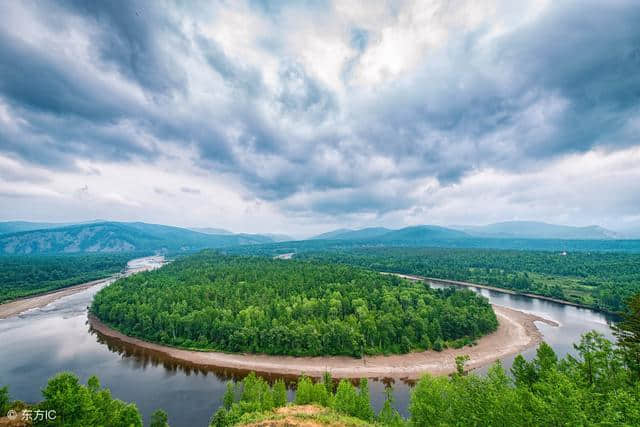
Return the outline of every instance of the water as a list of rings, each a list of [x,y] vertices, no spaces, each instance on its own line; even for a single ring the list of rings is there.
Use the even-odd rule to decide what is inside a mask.
[[[42,308],[32,310],[0,321],[0,385],[9,385],[12,398],[30,402],[41,401],[41,391],[50,377],[61,371],[73,371],[84,382],[92,375],[97,375],[103,385],[110,389],[114,397],[136,403],[147,423],[152,412],[161,407],[169,413],[169,421],[172,426],[206,426],[211,416],[220,405],[226,381],[243,377],[245,372],[223,369],[201,370],[173,362],[160,355],[138,350],[102,337],[91,331],[87,322],[87,308],[96,292],[105,285],[101,285],[60,299]],[[488,298],[492,303],[532,313],[559,322],[559,328],[537,322],[546,340],[561,357],[573,351],[572,343],[578,341],[582,333],[594,329],[612,337],[608,324],[613,317],[598,312],[531,298],[476,288],[472,288]],[[406,416],[410,387],[408,383],[395,380],[394,385],[395,406]],[[384,400],[384,386],[390,380],[372,379],[370,383],[372,400],[375,408],[379,410]],[[153,259],[145,258],[129,264],[130,269],[157,265]],[[522,353],[529,359],[535,355],[535,348]],[[502,360],[508,369],[514,356]]]

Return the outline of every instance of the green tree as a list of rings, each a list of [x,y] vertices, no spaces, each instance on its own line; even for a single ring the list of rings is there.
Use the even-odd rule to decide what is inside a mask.
[[[385,388],[385,401],[382,408],[379,413],[377,417],[377,422],[385,426],[390,426],[394,427],[403,425],[403,421],[401,416],[397,410],[393,408],[393,404],[394,400],[393,395],[393,388],[387,385]]]
[[[357,416],[358,412],[358,395],[353,385],[349,381],[342,379],[339,383],[333,400],[334,404],[334,409],[346,415]]]
[[[228,381],[226,385],[226,390],[223,396],[223,407],[227,410],[229,410],[233,404],[235,400],[235,389],[234,384],[232,381]]]
[[[304,375],[299,378],[295,397],[295,403],[298,405],[302,405],[309,404],[313,402],[313,384],[310,378]]]
[[[368,421],[372,421],[374,417],[374,412],[370,400],[370,396],[368,384],[368,380],[364,378],[360,380],[356,414],[355,415],[359,418]]]
[[[4,416],[9,409],[10,401],[10,397],[8,389],[8,386],[3,386],[5,387],[0,387],[0,416]]]
[[[274,403],[274,407],[284,407],[287,403],[287,396],[286,385],[282,379],[277,379],[273,387]]]
[[[471,359],[468,355],[460,355],[455,357],[456,371],[458,375],[464,375],[465,371],[464,372],[465,363]]]
[[[152,414],[150,423],[150,427],[169,427],[168,420],[168,415],[165,410],[159,409]]]
[[[618,340],[618,344],[624,356],[625,363],[634,374],[637,380],[640,380],[640,293],[630,297],[627,301],[626,308],[621,314],[622,320],[617,323],[613,326],[614,334]]]

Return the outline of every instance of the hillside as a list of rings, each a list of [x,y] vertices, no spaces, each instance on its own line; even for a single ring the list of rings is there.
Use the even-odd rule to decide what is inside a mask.
[[[98,222],[93,223],[12,233],[0,236],[0,254],[52,254],[86,252],[122,252],[145,251],[183,251],[272,242],[268,237],[256,235],[213,235],[200,233],[178,227],[141,223]]]
[[[435,239],[458,239],[470,237],[466,233],[448,228],[430,225],[421,225],[402,228],[403,229],[393,230],[381,227],[371,227],[357,230],[341,229],[332,231],[315,236],[308,240],[327,240],[384,242],[387,243],[391,242],[401,244],[425,244]]]
[[[381,227],[370,227],[357,230],[341,229],[328,232],[313,237],[309,240],[324,240],[328,239],[337,240],[357,240],[375,238],[387,234],[393,230]]]
[[[576,239],[580,240],[599,239],[615,239],[623,237],[618,233],[595,225],[583,227],[568,226],[529,221],[509,221],[480,226],[463,226],[455,227],[473,236],[481,237],[504,238],[550,239]]]
[[[66,223],[59,223],[39,222],[17,221],[5,221],[0,223],[0,235],[26,231],[38,230],[40,229],[57,228],[67,226],[72,224]]]

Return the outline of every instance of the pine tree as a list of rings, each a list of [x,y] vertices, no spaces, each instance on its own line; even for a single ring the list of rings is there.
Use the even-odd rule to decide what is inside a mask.
[[[358,396],[353,385],[347,380],[344,379],[339,382],[333,402],[334,402],[334,409],[340,412],[348,415],[357,416],[357,402]]]
[[[296,405],[302,405],[311,403],[313,400],[313,384],[310,378],[305,376],[299,378],[297,386],[295,400]]]
[[[232,381],[228,381],[226,386],[226,390],[223,397],[223,406],[226,410],[230,410],[235,400],[235,389],[234,384]]]
[[[285,384],[282,379],[277,379],[273,387],[273,398],[275,407],[284,407],[287,403],[287,393]]]
[[[385,386],[385,401],[382,408],[379,413],[377,417],[377,422],[385,426],[401,426],[403,423],[402,417],[400,415],[397,410],[394,409],[392,405],[394,400],[393,395],[393,388],[390,386]]]
[[[374,412],[371,406],[369,389],[368,384],[368,380],[364,378],[360,380],[359,393],[357,401],[357,411],[356,416],[361,419],[369,421],[373,420]]]

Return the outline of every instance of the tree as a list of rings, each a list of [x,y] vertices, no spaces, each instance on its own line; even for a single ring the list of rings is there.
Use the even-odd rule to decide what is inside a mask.
[[[613,326],[614,334],[618,341],[618,345],[624,356],[625,363],[639,381],[640,377],[640,293],[628,299],[626,304],[627,308],[621,314],[622,320]]]
[[[3,386],[5,387],[0,387],[0,416],[4,416],[9,409],[10,402],[10,398],[8,388],[8,386]]]
[[[234,384],[232,381],[228,381],[226,385],[226,390],[223,396],[223,407],[227,410],[229,410],[233,404],[235,400],[235,389]]]
[[[534,366],[538,377],[543,377],[554,368],[556,367],[558,361],[557,356],[551,347],[544,341],[540,343],[540,344],[536,352],[536,356],[533,361]]]
[[[323,375],[323,384],[324,384],[328,394],[332,395],[334,391],[334,386],[332,377],[330,372],[326,371]]]
[[[353,416],[357,416],[358,400],[358,396],[353,385],[349,381],[342,379],[338,384],[335,396],[333,400],[335,409],[339,412]]]
[[[150,423],[150,427],[169,427],[168,420],[168,415],[165,410],[159,409],[152,414]]]
[[[518,354],[515,358],[511,368],[511,372],[514,377],[517,386],[523,386],[530,387],[534,383],[536,379],[536,375],[535,368],[532,363],[527,362],[522,355]]]
[[[458,375],[464,375],[465,371],[464,370],[464,366],[466,362],[470,360],[470,357],[467,355],[459,355],[461,356],[456,356],[455,361],[456,367],[456,371]]]
[[[277,379],[273,387],[274,405],[276,407],[284,407],[287,403],[287,393],[285,384],[282,379]]]
[[[298,405],[304,405],[313,402],[313,384],[310,378],[303,375],[298,381],[295,399],[295,403]]]
[[[357,407],[355,416],[361,419],[368,421],[372,421],[374,416],[374,412],[371,406],[369,389],[368,384],[368,380],[364,378],[360,380],[359,388],[359,392],[357,402]]]
[[[403,421],[398,411],[392,407],[394,401],[393,394],[393,388],[388,385],[385,388],[385,401],[382,408],[379,413],[377,417],[377,422],[385,426],[399,426],[403,425]]]

